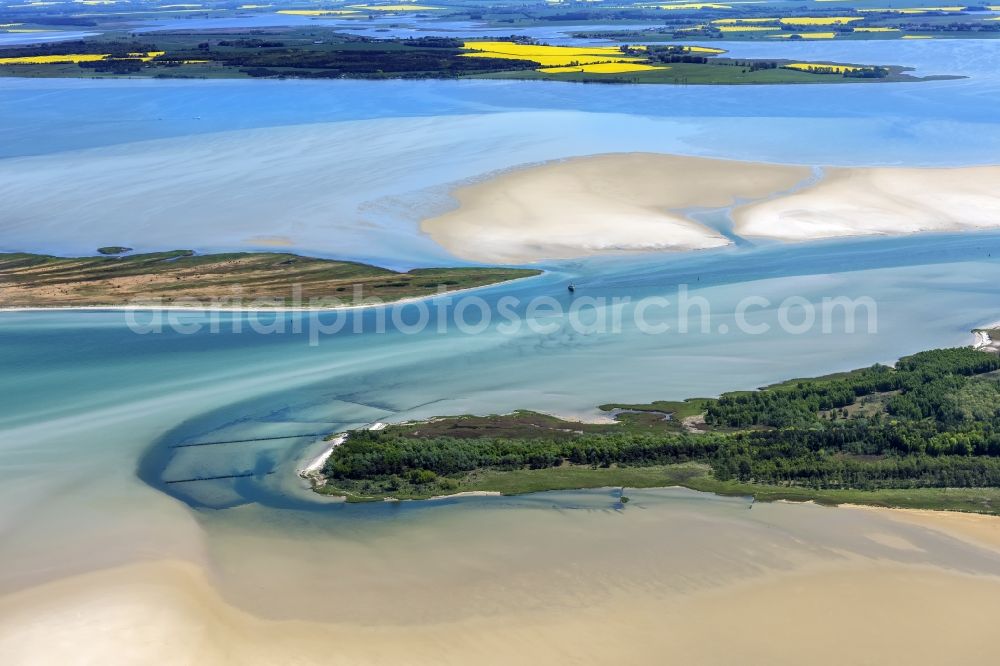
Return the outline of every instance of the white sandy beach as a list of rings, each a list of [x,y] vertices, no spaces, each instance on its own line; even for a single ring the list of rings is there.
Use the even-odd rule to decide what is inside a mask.
[[[708,249],[730,243],[723,235],[689,219],[680,209],[725,206],[744,199],[755,199],[783,191],[808,178],[810,171],[807,167],[773,165],[645,153],[627,153],[569,159],[502,173],[494,178],[456,189],[452,195],[459,203],[458,209],[424,221],[421,229],[455,255],[471,261],[520,263],[609,252]]]
[[[335,447],[346,441],[347,434],[340,434],[330,440],[327,446],[323,449],[321,453],[310,459],[299,470],[300,476],[314,474],[318,472],[323,466]]]

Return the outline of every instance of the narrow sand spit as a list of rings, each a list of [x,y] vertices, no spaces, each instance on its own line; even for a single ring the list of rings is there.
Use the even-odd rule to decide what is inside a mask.
[[[820,181],[797,192],[741,206],[734,211],[735,229],[740,235],[794,241],[861,235],[883,235],[970,230],[1000,227],[1000,166],[955,168],[829,168]]]
[[[722,207],[741,200],[762,198],[789,189],[811,176],[808,167],[762,164],[657,154],[631,153],[576,158],[507,172],[489,180],[459,188],[453,194],[460,204],[456,210],[422,222],[422,229],[456,256],[473,261],[518,263],[620,251],[694,250],[718,247],[730,243],[721,233],[690,220],[680,210],[695,207]]]

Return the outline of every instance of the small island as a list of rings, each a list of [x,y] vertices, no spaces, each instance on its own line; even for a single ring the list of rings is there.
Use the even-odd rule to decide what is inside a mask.
[[[122,77],[171,78],[424,79],[508,79],[598,83],[655,84],[788,84],[917,81],[954,77],[916,77],[907,68],[888,64],[816,62],[777,58],[765,59],[729,58],[723,48],[690,44],[552,45],[517,36],[498,41],[441,37],[375,39],[329,30],[294,28],[270,28],[247,31],[192,31],[133,34],[109,33],[88,39],[6,48],[0,55],[0,76],[92,78]]]
[[[0,254],[0,307],[15,308],[140,306],[148,302],[150,307],[231,299],[261,307],[288,307],[293,306],[330,307],[359,305],[357,299],[377,299],[385,303],[490,285],[540,274],[541,270],[494,267],[425,268],[403,273],[361,263],[308,257],[285,253],[250,253],[198,254],[188,249],[121,256],[128,248],[106,247],[99,250],[101,256],[69,258],[26,253]]]
[[[97,252],[102,255],[121,255],[126,254],[132,251],[132,248],[121,246],[105,246],[97,249]]]
[[[610,418],[605,423],[580,423],[526,410],[504,415],[447,417],[359,430],[337,437],[327,459],[303,473],[319,493],[346,497],[348,501],[428,498],[459,493],[513,494],[576,488],[685,486],[694,490],[751,497],[761,501],[784,499],[832,504],[849,503],[896,507],[940,509],[1000,514],[1000,358],[993,347],[937,349],[902,358],[894,367],[879,365],[818,378],[796,379],[764,388],[684,401],[601,405]]]

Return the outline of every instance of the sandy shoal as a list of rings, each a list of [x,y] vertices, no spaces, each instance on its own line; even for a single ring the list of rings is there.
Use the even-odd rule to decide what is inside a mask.
[[[1000,552],[1000,517],[989,515],[962,512],[896,508],[890,509],[858,505],[842,505],[842,508],[874,512],[900,522],[915,525],[936,531],[956,539],[990,550]]]
[[[679,598],[623,597],[588,606],[583,595],[578,609],[520,614],[445,623],[372,626],[258,619],[225,603],[193,565],[169,561],[105,571],[56,582],[0,600],[0,658],[5,663],[30,664],[72,663],[185,664],[405,664],[616,663],[624,660],[658,664],[666,653],[677,663],[730,664],[735,654],[745,664],[942,663],[987,663],[993,658],[993,622],[1000,610],[1000,581],[933,569],[902,566],[871,566],[792,574]]]
[[[943,534],[959,545],[946,552],[1000,554],[1000,518],[955,513],[854,507],[833,509],[806,506],[758,505],[753,513],[737,510],[703,526],[715,530],[749,521],[767,533],[791,529],[796,538],[806,537],[817,556],[786,570],[761,568],[757,574],[706,584],[699,577],[710,570],[697,567],[687,573],[693,583],[676,589],[643,583],[622,588],[601,584],[602,571],[586,566],[586,557],[575,563],[586,575],[549,581],[560,601],[527,607],[497,605],[499,611],[438,616],[424,611],[448,598],[446,589],[439,598],[431,587],[415,595],[402,594],[393,600],[408,612],[390,617],[345,611],[338,620],[263,619],[232,604],[200,565],[176,560],[144,562],[56,580],[0,597],[0,663],[257,664],[293,663],[362,666],[373,664],[513,664],[662,663],[666,654],[671,662],[706,665],[739,663],[776,665],[992,663],[995,659],[994,623],[1000,611],[1000,576],[966,573],[961,564],[943,566],[924,563],[919,554],[944,542],[919,538],[922,533]],[[827,549],[807,535],[818,523],[822,534],[831,528],[858,531],[877,545],[871,556]],[[614,568],[627,571],[637,562],[637,577],[649,576],[639,552],[618,547]],[[689,539],[678,513],[673,521],[649,522],[644,514],[636,526],[644,530],[655,524],[674,539]],[[318,602],[353,609],[358,597],[329,597],[315,581]],[[770,558],[769,550],[750,540],[737,558]],[[490,608],[496,600],[488,596],[460,602]],[[679,565],[666,551],[655,550],[667,569]],[[456,544],[449,557],[473,557]],[[909,562],[875,555],[891,551],[899,553]],[[350,577],[351,572],[333,568],[324,575]],[[406,588],[406,570],[396,573]]]
[[[620,251],[650,251],[708,249],[730,243],[723,235],[688,218],[680,209],[727,206],[741,200],[762,198],[791,188],[811,175],[808,167],[762,164],[658,154],[632,153],[581,157],[510,171],[484,181],[462,187],[451,193],[459,204],[458,209],[423,221],[421,229],[456,256],[475,262],[520,263]]]
[[[866,235],[886,235],[969,230],[1000,227],[1000,165],[956,168],[832,168],[816,183],[797,192],[741,206],[734,210],[735,231],[740,235],[791,241]]]

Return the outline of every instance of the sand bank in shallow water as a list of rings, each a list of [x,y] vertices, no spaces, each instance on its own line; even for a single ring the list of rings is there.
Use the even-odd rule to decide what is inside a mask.
[[[874,512],[897,521],[919,526],[937,531],[956,539],[983,547],[1000,553],[1000,517],[988,515],[948,511],[940,511],[917,509],[885,509],[868,506],[846,505],[843,508]]]
[[[1000,227],[1000,166],[945,168],[876,168],[828,169],[821,181],[798,192],[742,206],[734,211],[735,229],[740,235],[794,241],[861,235],[891,235],[933,231],[957,231]]]
[[[900,521],[897,512],[758,503],[751,512],[742,501],[677,491],[634,491],[636,510],[550,510],[543,494],[537,508],[505,509],[500,501],[468,508],[444,506],[384,525],[368,524],[355,535],[348,524],[331,533],[271,534],[262,525],[208,548],[217,559],[208,578],[204,566],[174,561],[140,563],[51,582],[0,598],[0,661],[11,663],[367,664],[660,663],[664,653],[685,664],[730,664],[735,653],[747,664],[938,663],[989,663],[994,648],[991,623],[1000,611],[1000,543],[942,533],[938,522]],[[963,515],[931,514],[935,521],[968,523]],[[972,520],[992,533],[1000,519]],[[599,493],[579,494],[579,502],[598,497]]]
[[[885,566],[796,574],[740,586],[674,598],[620,597],[568,611],[535,611],[445,623],[376,626],[258,619],[227,604],[193,566],[167,561],[97,573],[66,580],[8,598],[0,607],[6,620],[0,632],[0,654],[6,663],[253,664],[295,663],[302,664],[508,664],[514,662],[558,664],[607,663],[629,660],[655,664],[666,652],[682,663],[729,664],[737,653],[743,663],[779,664],[906,663],[910,664],[989,663],[994,649],[989,639],[1000,604],[1000,581],[938,570]]]
[[[736,233],[743,236],[802,241],[849,236],[906,234],[920,232],[973,230],[1000,227],[1000,166],[945,168],[829,168],[816,183],[808,184],[809,168],[656,154],[632,153],[583,157],[515,170],[452,192],[460,207],[453,211],[424,221],[421,228],[452,253],[468,260],[488,262],[527,262],[620,251],[701,250],[728,244],[728,238],[684,215],[684,209],[738,205],[733,212]]]
[[[457,189],[452,195],[460,202],[457,210],[424,221],[421,229],[455,255],[473,261],[517,263],[619,251],[650,251],[708,249],[730,243],[723,235],[688,218],[680,209],[695,207],[722,207],[743,199],[758,199],[793,187],[811,175],[807,167],[760,164],[658,154],[632,153],[575,158],[507,172],[489,180]]]

